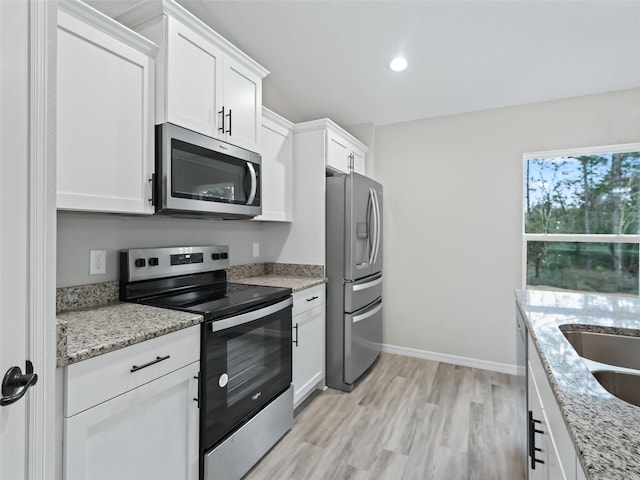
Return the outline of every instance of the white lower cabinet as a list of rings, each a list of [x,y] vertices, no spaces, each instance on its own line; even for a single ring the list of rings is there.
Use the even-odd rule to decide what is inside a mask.
[[[529,353],[528,364],[528,388],[529,418],[528,425],[529,439],[534,441],[529,445],[529,454],[534,454],[537,461],[533,463],[529,457],[529,480],[577,480],[578,471],[583,472],[576,465],[577,456],[569,434],[539,358],[533,343],[529,338],[528,349]]]
[[[90,388],[99,390],[100,379],[113,378],[108,371],[111,365],[123,377],[130,377],[129,390],[76,413],[71,412],[69,404],[63,421],[64,437],[63,471],[65,480],[177,480],[197,480],[199,464],[198,351],[199,327],[196,326],[66,367],[66,397],[82,396],[83,391]],[[183,359],[189,355],[197,360],[175,369],[170,360],[177,358]],[[93,379],[86,379],[92,370],[82,366],[77,375],[70,369],[87,362],[94,362]],[[149,375],[149,371],[158,376],[140,385],[136,374]],[[121,358],[130,349],[132,361],[123,369]],[[150,365],[146,368],[139,358],[148,358]],[[174,338],[179,340],[174,347],[170,341]]]
[[[294,396],[294,407],[296,407],[317,388],[324,388],[324,354],[325,320],[325,284],[294,293],[293,322],[293,374]]]

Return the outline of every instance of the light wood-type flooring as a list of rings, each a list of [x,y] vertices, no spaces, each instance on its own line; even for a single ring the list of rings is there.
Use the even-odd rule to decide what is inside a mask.
[[[329,389],[316,396],[296,415],[293,428],[262,460],[247,476],[246,480],[331,479],[436,480],[442,479],[523,480],[522,461],[517,440],[516,404],[516,377],[499,373],[391,354],[383,354],[368,375],[350,394]]]

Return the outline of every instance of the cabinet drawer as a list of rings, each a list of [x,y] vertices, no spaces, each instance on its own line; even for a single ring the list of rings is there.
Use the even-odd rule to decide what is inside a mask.
[[[198,375],[199,361],[193,363],[117,397],[64,420],[64,480],[111,480],[115,479],[198,480],[198,438],[199,410],[194,398],[198,396],[198,382],[193,378]]]
[[[293,294],[293,310],[292,315],[295,316],[319,305],[324,304],[325,298],[325,284],[322,284],[297,292]]]
[[[200,355],[200,326],[194,326],[77,363],[66,367],[64,416],[69,417],[100,403],[149,382],[198,360]],[[158,359],[164,359],[145,367],[143,366]]]

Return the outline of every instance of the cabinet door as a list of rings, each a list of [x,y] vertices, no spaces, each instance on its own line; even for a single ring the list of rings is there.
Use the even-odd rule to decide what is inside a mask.
[[[360,174],[365,175],[365,154],[361,150],[355,149],[352,152],[352,163],[353,171]]]
[[[58,14],[57,64],[57,209],[129,213],[153,213],[150,181],[154,166],[153,133],[154,61],[146,54],[60,10]]]
[[[350,156],[351,152],[350,147],[343,139],[335,135],[330,130],[327,134],[327,151],[326,166],[343,173],[350,173]]]
[[[167,121],[208,136],[223,139],[221,130],[222,110],[223,52],[204,38],[172,17],[167,17],[167,60],[166,111]]]
[[[293,373],[294,395],[294,406],[298,405],[316,386],[323,378],[323,347],[324,305],[320,305],[293,317],[294,330],[293,335],[294,342],[293,349]]]
[[[292,221],[292,179],[293,157],[293,142],[291,129],[263,115],[262,124],[261,146],[262,164],[262,214],[253,220],[278,221]]]
[[[64,419],[64,475],[66,480],[174,480],[178,479],[197,480],[199,447],[198,440],[198,428],[197,381],[199,361],[189,365],[76,415]]]
[[[262,111],[262,82],[261,78],[236,61],[227,56],[225,60],[224,71],[224,101],[225,115],[224,122],[225,140],[230,143],[252,151],[259,151],[261,131]]]
[[[549,480],[548,462],[547,433],[547,426],[545,420],[541,401],[531,368],[529,366],[528,373],[528,394],[529,416],[533,419],[533,423],[528,419],[527,429],[529,441],[533,440],[533,445],[528,445],[530,456],[533,452],[536,458],[540,462],[531,463],[531,456],[528,457],[529,480]],[[532,433],[531,429],[538,430]]]

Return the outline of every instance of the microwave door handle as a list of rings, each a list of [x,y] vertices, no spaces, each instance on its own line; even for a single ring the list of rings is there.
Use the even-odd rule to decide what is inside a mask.
[[[247,205],[251,205],[254,201],[257,190],[257,178],[255,168],[251,162],[247,162],[247,166],[249,170],[251,178],[251,190],[247,201]]]

